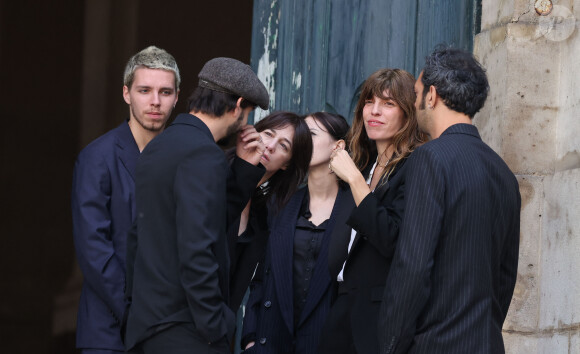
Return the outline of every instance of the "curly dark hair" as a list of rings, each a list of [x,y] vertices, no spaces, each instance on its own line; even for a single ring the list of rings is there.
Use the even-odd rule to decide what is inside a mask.
[[[439,45],[435,49],[430,55],[426,57],[425,64],[423,71],[422,81],[424,88],[422,95],[424,103],[426,94],[429,90],[430,86],[434,86],[438,94],[449,109],[465,114],[471,118],[483,107],[489,92],[489,85],[484,68],[475,58],[472,53],[460,49]]]

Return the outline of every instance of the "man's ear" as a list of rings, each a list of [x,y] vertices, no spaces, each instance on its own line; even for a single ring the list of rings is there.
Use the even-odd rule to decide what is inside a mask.
[[[437,92],[435,86],[431,85],[429,88],[429,93],[428,91],[429,97],[428,95],[426,104],[427,103],[429,107],[433,107],[433,108],[437,105],[440,98],[440,97]]]
[[[178,89],[177,88],[175,100],[174,101],[173,107],[174,109],[178,101],[180,90]]]
[[[126,103],[130,105],[131,103],[129,92],[129,88],[125,85],[123,87],[123,97]]]
[[[235,112],[234,112],[236,117],[238,117],[241,113],[243,109],[241,108],[241,104],[243,100],[243,98],[241,97],[239,97],[236,103],[236,105]]]
[[[239,117],[243,110],[241,107],[241,103],[243,99],[241,96],[237,101],[235,107],[226,112],[225,111],[225,115],[229,115],[233,118],[231,119],[236,119]]]

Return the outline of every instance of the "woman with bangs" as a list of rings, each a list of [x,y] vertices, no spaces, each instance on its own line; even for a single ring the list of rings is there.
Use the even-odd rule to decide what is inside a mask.
[[[325,112],[316,112],[305,117],[311,133],[313,146],[306,185],[298,190],[273,220],[265,256],[261,262],[252,281],[243,327],[242,347],[246,353],[282,353],[313,354],[317,353],[321,330],[336,292],[328,268],[328,249],[333,228],[343,218],[347,217],[351,209],[351,198],[347,187],[341,185],[336,177],[328,168],[330,157],[335,150],[345,148],[345,138],[349,128],[348,124],[342,116]]]
[[[304,118],[292,112],[278,111],[265,117],[254,125],[255,130],[259,133],[265,149],[260,161],[266,171],[259,183],[250,201],[242,213],[228,229],[228,237],[230,241],[230,255],[231,259],[230,280],[230,307],[233,311],[237,311],[243,299],[259,260],[263,257],[269,232],[269,221],[288,201],[305,179],[308,169],[312,147],[312,142],[310,130]],[[242,131],[238,139],[250,138],[251,129]],[[236,149],[231,149],[227,154],[233,158]],[[243,148],[244,144],[237,144],[238,149]]]
[[[426,136],[418,130],[415,108],[414,77],[402,69],[381,69],[367,78],[363,85],[356,108],[352,126],[349,133],[351,155],[342,149],[333,153],[329,167],[338,177],[350,186],[353,201],[351,214],[335,227],[329,251],[329,267],[332,278],[338,282],[338,295],[323,330],[320,353],[379,353],[377,327],[379,310],[383,299],[384,287],[394,253],[395,245],[404,211],[405,160],[415,148],[426,141]]]

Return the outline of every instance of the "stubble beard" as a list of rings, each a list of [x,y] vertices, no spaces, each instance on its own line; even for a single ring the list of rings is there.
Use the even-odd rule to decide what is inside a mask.
[[[425,133],[428,134],[427,124],[428,116],[426,110],[425,100],[426,96],[426,92],[422,92],[422,98],[420,103],[419,108],[416,113],[417,119],[417,123],[419,127],[420,130]]]
[[[234,123],[231,124],[228,128],[226,132],[226,135],[224,139],[229,139],[236,134],[237,134],[241,126],[244,117],[243,115],[243,111],[242,111]]]
[[[135,112],[134,107],[130,106],[131,114],[136,122],[144,129],[148,131],[155,132],[159,132],[163,130],[167,121],[166,118],[161,124],[157,124],[154,122],[149,123],[151,124],[146,124],[142,118]]]

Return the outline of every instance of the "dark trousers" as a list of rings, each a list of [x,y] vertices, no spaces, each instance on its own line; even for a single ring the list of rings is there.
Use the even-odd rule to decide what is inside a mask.
[[[348,294],[341,294],[338,297],[332,307],[322,330],[319,348],[319,354],[353,354],[357,353],[355,348],[352,334],[350,314],[350,310],[347,299]]]
[[[217,342],[210,344],[199,335],[192,323],[179,323],[152,336],[141,343],[129,353],[134,354],[195,354],[199,353],[218,354],[230,354],[230,349],[229,344],[225,338]]]

